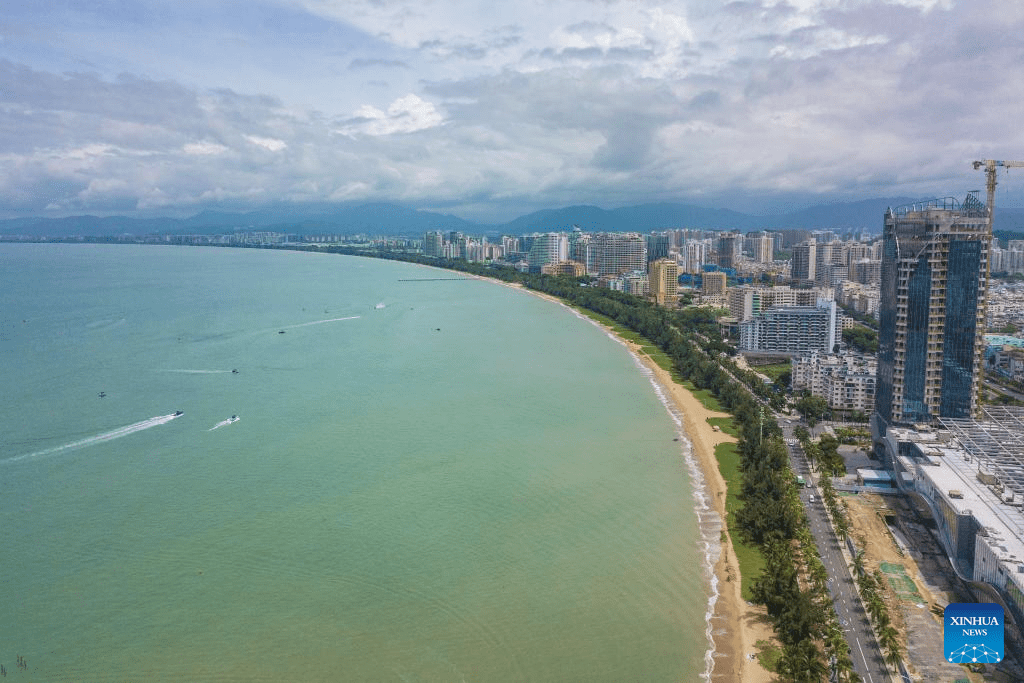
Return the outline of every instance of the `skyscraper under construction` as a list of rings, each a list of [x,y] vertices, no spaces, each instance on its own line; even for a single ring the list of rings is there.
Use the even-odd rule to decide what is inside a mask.
[[[986,297],[989,275],[988,261],[992,236],[988,208],[972,193],[961,203],[952,198],[928,201],[887,210],[884,218],[877,390],[874,426],[884,431],[886,425],[930,422],[937,417],[971,417],[977,407],[982,364]]]

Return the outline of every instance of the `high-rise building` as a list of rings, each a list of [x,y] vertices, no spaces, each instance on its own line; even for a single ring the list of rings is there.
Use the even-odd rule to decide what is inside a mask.
[[[815,263],[813,280],[819,285],[830,286],[831,282],[832,272],[834,244],[817,242],[815,248]]]
[[[440,257],[443,252],[443,246],[445,242],[444,237],[444,233],[440,231],[427,231],[424,236],[424,243],[423,250],[425,255],[430,256],[435,256]]]
[[[875,434],[882,434],[886,425],[928,422],[936,418],[968,418],[976,411],[984,347],[983,339],[991,231],[986,206],[971,193],[961,204],[951,197],[887,210],[884,220],[881,277],[878,383],[875,414]]]
[[[669,256],[670,238],[667,232],[661,233],[652,233],[646,236],[647,250],[647,259],[649,263]]]
[[[757,287],[748,285],[730,288],[727,295],[727,300],[731,315],[740,321],[747,320],[769,308],[776,306],[815,306],[819,299],[834,299],[834,291],[830,288],[792,289],[788,286],[770,287]]]
[[[754,237],[749,240],[751,244],[753,260],[759,263],[769,263],[773,261],[774,255],[774,237],[767,234],[758,237]]]
[[[739,349],[751,351],[768,351],[801,355],[813,352],[832,353],[836,339],[836,303],[828,299],[820,299],[815,306],[776,306],[768,309],[750,319],[739,323],[740,339]]]
[[[678,265],[673,259],[660,259],[650,263],[649,278],[650,291],[658,305],[676,305],[678,301],[678,278],[679,272]]]
[[[616,275],[635,270],[646,271],[647,261],[646,241],[642,236],[636,233],[599,233],[592,236],[590,243],[590,257],[587,264],[588,272],[601,276],[608,275]]]
[[[726,268],[735,269],[738,252],[740,246],[737,233],[733,232],[726,232],[719,235],[717,246],[718,262],[719,268]]]
[[[568,240],[566,235],[559,233],[547,233],[534,236],[529,253],[529,272],[540,273],[543,265],[567,260],[568,252]]]
[[[817,245],[816,240],[812,239],[800,244],[793,245],[792,254],[791,276],[792,280],[811,281],[815,280],[817,259]]]
[[[716,272],[708,272],[703,274],[702,283],[702,293],[706,295],[725,295],[727,288],[727,278],[726,273],[718,271]]]
[[[685,243],[681,251],[684,271],[690,273],[697,273],[701,272],[703,266],[707,261],[707,255],[708,247],[706,242],[702,240],[692,240]]]

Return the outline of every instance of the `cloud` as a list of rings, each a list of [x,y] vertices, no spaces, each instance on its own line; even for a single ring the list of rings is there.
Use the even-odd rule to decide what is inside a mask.
[[[186,143],[182,149],[185,154],[201,156],[206,155],[217,155],[228,151],[227,147],[218,143],[206,141],[191,143]]]
[[[6,33],[0,79],[0,210],[10,214],[36,211],[189,210],[210,206],[247,208],[273,200],[393,200],[474,212],[477,217],[544,205],[732,198],[776,200],[788,197],[957,194],[980,184],[968,165],[973,158],[1024,158],[1023,104],[1024,11],[1009,3],[981,0],[971,13],[956,12],[943,0],[747,0],[743,2],[618,0],[486,4],[478,1],[268,0],[248,5],[246,12],[205,3],[162,5],[123,0],[133,17],[129,32],[99,5],[89,11],[18,5],[14,19],[20,31]],[[191,35],[189,51],[166,50],[160,26]],[[1009,181],[999,185],[1009,202],[1024,197]],[[66,27],[64,43],[51,31],[54,24]]]
[[[386,112],[369,105],[363,105],[342,127],[339,131],[347,135],[361,134],[375,136],[391,135],[398,133],[410,133],[441,125],[445,119],[432,103],[424,100],[414,94],[409,94],[396,100],[389,105]]]
[[[407,63],[400,60],[378,59],[372,59],[358,58],[351,61],[348,67],[351,70],[382,68],[392,68],[409,69],[412,67]]]
[[[273,152],[278,152],[284,150],[288,146],[286,142],[282,140],[251,135],[245,135],[244,138],[254,145]]]

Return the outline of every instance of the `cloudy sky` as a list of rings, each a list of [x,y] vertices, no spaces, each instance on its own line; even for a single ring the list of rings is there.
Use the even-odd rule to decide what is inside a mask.
[[[933,197],[983,188],[983,176],[969,165],[973,159],[1024,159],[1024,3],[1006,0],[720,0],[572,0],[499,2],[484,0],[12,0],[0,16],[0,216],[78,214],[187,215],[209,208],[237,211],[285,201],[394,201],[483,221],[503,221],[532,210],[585,203],[607,208],[656,201],[678,201],[768,214],[828,201],[890,196]],[[997,204],[1024,207],[1024,167],[1001,176]]]

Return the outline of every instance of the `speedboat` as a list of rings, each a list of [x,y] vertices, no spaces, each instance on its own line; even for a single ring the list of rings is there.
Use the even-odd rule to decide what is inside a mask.
[[[183,415],[183,411],[179,410],[178,410],[172,415],[175,417]]]
[[[382,301],[375,306],[375,309],[381,309],[385,308],[385,305]]]

